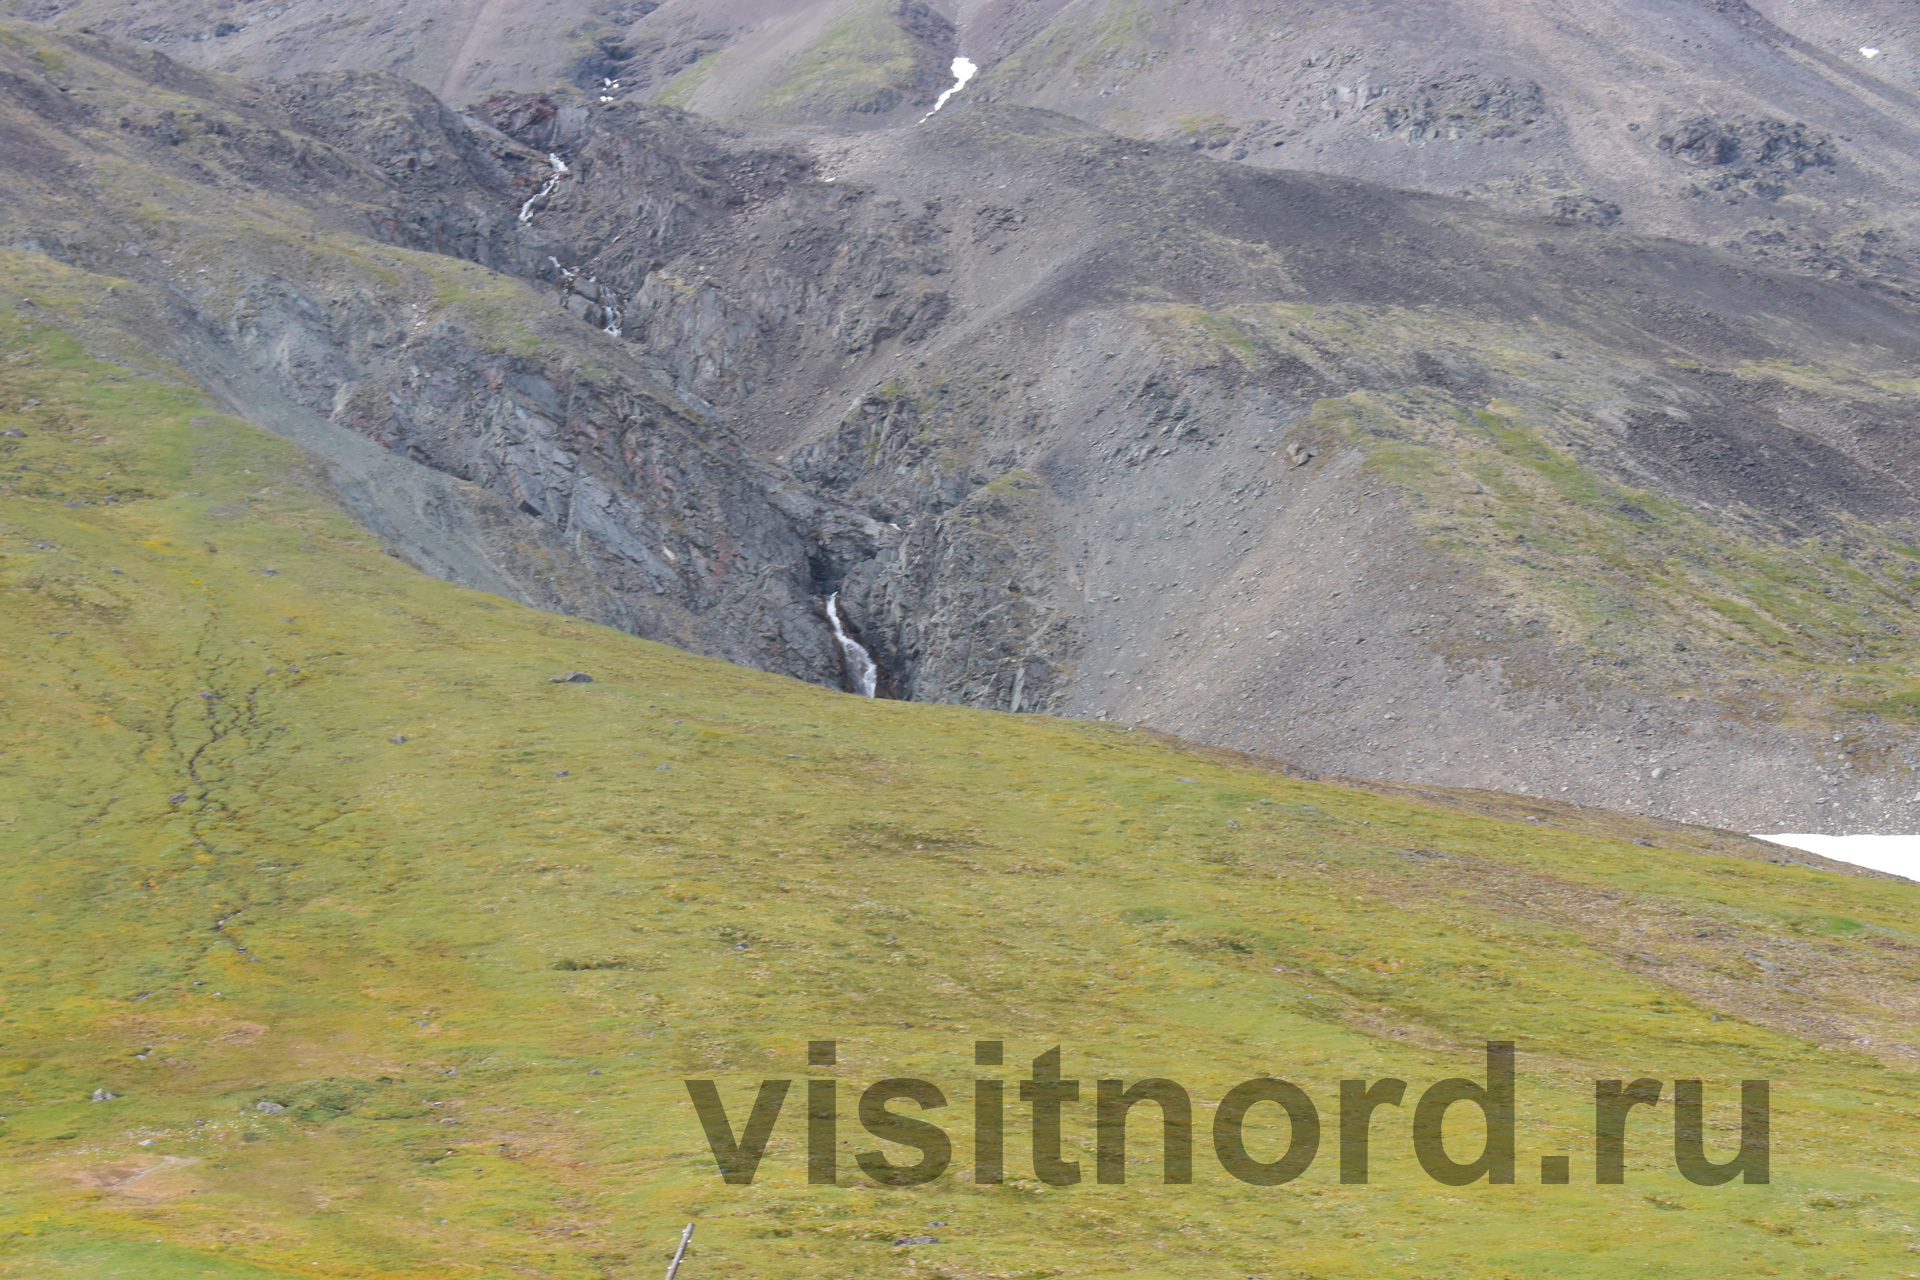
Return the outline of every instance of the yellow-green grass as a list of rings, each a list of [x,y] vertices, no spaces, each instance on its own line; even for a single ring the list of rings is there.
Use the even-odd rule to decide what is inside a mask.
[[[783,69],[781,77],[760,93],[760,104],[771,109],[824,109],[843,112],[885,110],[913,85],[918,52],[914,38],[901,27],[891,6],[879,0],[859,0],[842,15],[828,22],[815,42]]]
[[[1884,1048],[1912,1018],[1920,934],[1914,886],[1774,863],[1709,832],[1664,849],[1297,779],[1117,727],[868,700],[743,670],[421,577],[332,507],[296,450],[210,408],[157,364],[138,371],[99,362],[62,330],[50,292],[33,308],[0,298],[0,434],[0,521],[0,944],[0,1275],[12,1277],[620,1277],[657,1275],[683,1222],[700,1223],[683,1277],[953,1276],[1571,1277],[1918,1274],[1914,1057]],[[975,1187],[966,1176],[974,1039],[1005,1039],[1009,1068],[1058,1043],[1070,1075],[1181,1080],[1201,1103],[1195,1185],[1161,1187],[1147,1125],[1138,1125],[1128,1186],[1093,1185],[1088,1103],[1069,1107],[1069,1146],[1089,1180],[1053,1189],[1032,1179],[1015,1104],[1007,1185]],[[680,1082],[715,1078],[739,1123],[757,1080],[838,1075],[846,1153],[877,1147],[851,1121],[857,1089],[886,1075],[924,1075],[948,1092],[955,1170],[919,1189],[874,1188],[845,1161],[839,1186],[807,1186],[797,1088],[754,1186],[722,1185]],[[1381,1113],[1371,1186],[1338,1184],[1334,1108],[1340,1078],[1475,1076],[1486,1040],[1515,1039],[1521,1064],[1518,1184],[1439,1187],[1413,1164],[1403,1111]],[[1590,1081],[1639,1075],[1708,1081],[1713,1154],[1731,1155],[1737,1081],[1774,1082],[1773,1183],[1702,1188],[1672,1171],[1667,1106],[1636,1117],[1626,1185],[1592,1186]],[[1263,1189],[1229,1180],[1206,1153],[1207,1109],[1235,1082],[1265,1073],[1305,1086],[1328,1126],[1319,1161],[1297,1182]],[[1538,1186],[1538,1156],[1571,1155],[1573,1185]],[[839,1041],[837,1069],[805,1066],[810,1039]]]
[[[720,57],[720,50],[704,56],[676,76],[655,100],[660,104],[685,108],[698,90]]]

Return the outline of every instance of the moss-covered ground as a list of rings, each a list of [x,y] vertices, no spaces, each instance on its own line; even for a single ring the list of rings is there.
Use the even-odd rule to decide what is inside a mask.
[[[885,111],[897,104],[914,85],[920,52],[914,38],[902,27],[895,7],[880,0],[860,0],[824,26],[815,42],[793,60],[759,96],[760,105],[770,110],[837,113]]]
[[[391,557],[333,507],[296,450],[210,408],[159,362],[88,355],[55,277],[0,305],[0,1145],[0,1275],[38,1278],[657,1276],[683,1222],[700,1224],[682,1277],[1552,1277],[1920,1275],[1913,1026],[1920,940],[1914,885],[1771,861],[1737,838],[1675,831],[1643,846],[1590,827],[1315,782],[1109,726],[864,700],[715,662],[427,579]],[[1200,1103],[1195,1184],[1159,1185],[1156,1145],[1139,1125],[1127,1186],[1045,1187],[1031,1176],[1017,1102],[1005,1185],[968,1179],[973,1041],[1005,1040],[1008,1077],[1055,1044],[1071,1076],[1177,1079]],[[846,1153],[877,1147],[851,1121],[856,1091],[882,1076],[923,1075],[946,1090],[956,1167],[923,1188],[877,1188],[844,1160],[837,1186],[808,1186],[797,1089],[752,1187],[718,1179],[681,1081],[714,1078],[738,1121],[759,1079],[838,1076]],[[1444,1188],[1413,1164],[1404,1112],[1382,1112],[1370,1186],[1338,1183],[1334,1116],[1339,1079],[1478,1075],[1483,1041],[1519,1044],[1519,1182]],[[1712,1154],[1732,1155],[1738,1080],[1773,1081],[1773,1182],[1697,1187],[1672,1169],[1668,1105],[1636,1115],[1625,1185],[1592,1185],[1591,1081],[1640,1076],[1707,1081]],[[1230,1180],[1206,1154],[1207,1111],[1234,1082],[1267,1073],[1296,1081],[1322,1108],[1321,1158],[1296,1182],[1261,1188]],[[1092,1173],[1090,1104],[1068,1106],[1068,1153]],[[1571,1185],[1539,1185],[1539,1156],[1571,1156]],[[838,1067],[808,1068],[807,1041],[837,1040]]]

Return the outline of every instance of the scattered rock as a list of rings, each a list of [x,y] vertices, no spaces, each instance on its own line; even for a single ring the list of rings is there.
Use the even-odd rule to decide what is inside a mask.
[[[393,735],[389,740],[392,744],[399,745],[405,744],[408,740],[407,735]]]
[[[116,1100],[120,1096],[103,1088],[97,1089],[92,1093],[90,1100],[94,1102],[103,1102]]]
[[[1652,769],[1649,774],[1649,777],[1654,780],[1662,780],[1672,776],[1673,770],[1665,766],[1660,766]]]
[[[1797,174],[1808,168],[1834,166],[1838,155],[1832,139],[1801,124],[1768,119],[1729,120],[1701,117],[1681,123],[1658,139],[1657,149],[1699,167],[1717,167],[1737,164]]]
[[[168,802],[172,806],[177,806],[185,802],[188,798],[185,793],[177,793],[170,796]]]
[[[570,776],[570,771],[566,770],[562,770],[557,772],[553,775],[558,778],[561,778]]]
[[[594,683],[594,678],[585,672],[577,671],[570,671],[561,676],[552,678],[550,683]]]
[[[922,1236],[912,1236],[899,1239],[893,1243],[897,1247],[933,1244],[940,1243],[938,1237],[927,1235]]]
[[[1622,209],[1618,204],[1590,196],[1560,196],[1553,201],[1549,211],[1552,217],[1563,220],[1605,227],[1617,224],[1622,217]],[[1564,358],[1560,352],[1553,352],[1553,358]]]
[[[279,1114],[287,1110],[284,1105],[274,1101],[264,1100],[256,1103],[254,1109],[261,1114],[272,1115]]]

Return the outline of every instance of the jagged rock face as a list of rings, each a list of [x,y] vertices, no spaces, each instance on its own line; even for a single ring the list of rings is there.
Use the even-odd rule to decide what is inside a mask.
[[[33,145],[8,149],[7,239],[134,282],[126,308],[144,324],[163,309],[167,351],[234,407],[322,452],[362,517],[423,568],[735,661],[829,684],[839,681],[841,658],[820,611],[819,538],[836,538],[870,557],[891,536],[871,519],[835,508],[745,452],[724,422],[635,349],[509,277],[467,262],[532,273],[565,243],[531,231],[519,216],[529,190],[550,171],[546,156],[455,114],[404,80],[360,74],[299,81],[265,92],[192,73],[104,41],[77,40],[57,70],[10,51],[9,127]],[[341,431],[377,443],[395,462],[377,466],[340,439]],[[164,186],[171,194],[133,215]]]

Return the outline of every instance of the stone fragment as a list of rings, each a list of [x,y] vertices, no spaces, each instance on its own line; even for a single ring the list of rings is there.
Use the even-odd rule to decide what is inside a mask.
[[[569,671],[561,676],[552,678],[550,683],[594,683],[593,677],[584,672],[578,671]]]
[[[258,1113],[269,1115],[280,1114],[286,1110],[285,1105],[269,1100],[263,1100],[256,1103],[254,1108]]]

